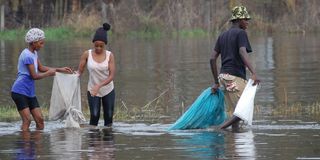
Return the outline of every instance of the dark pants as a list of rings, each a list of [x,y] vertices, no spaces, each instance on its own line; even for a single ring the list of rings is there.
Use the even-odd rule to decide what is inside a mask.
[[[95,125],[97,127],[100,116],[101,100],[102,102],[104,119],[104,126],[107,126],[112,125],[113,120],[113,116],[115,100],[115,92],[113,89],[110,93],[103,97],[91,96],[90,92],[88,90],[87,94],[90,111],[90,125]]]
[[[39,104],[36,97],[30,97],[17,93],[11,92],[11,96],[17,107],[18,111],[20,111],[24,109],[29,107],[30,110],[34,110],[32,109],[39,107]]]

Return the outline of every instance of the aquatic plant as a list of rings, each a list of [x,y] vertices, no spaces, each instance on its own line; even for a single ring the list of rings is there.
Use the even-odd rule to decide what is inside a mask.
[[[159,122],[170,119],[175,118],[168,116],[168,106],[166,107],[162,106],[162,102],[165,101],[164,94],[165,96],[170,89],[166,89],[157,97],[148,102],[143,106],[131,104],[127,104],[125,101],[121,99],[116,103],[114,115],[114,121],[140,122]],[[298,103],[289,104],[287,102],[277,105],[266,105],[256,104],[254,108],[255,108],[254,113],[256,117],[262,115],[262,116],[267,114],[272,117],[287,118],[304,117],[311,120],[320,120],[320,102],[316,102],[308,104],[304,104]],[[15,106],[5,105],[0,107],[0,121],[13,121],[20,120],[20,116]],[[43,103],[41,106],[42,113],[45,119],[48,120],[49,108],[49,104]],[[90,116],[90,115],[88,106],[83,106],[82,111],[87,120]],[[183,114],[187,108],[185,106],[183,102],[181,102],[181,106],[178,107],[182,110],[177,117]]]
[[[117,107],[114,115],[114,119],[118,121],[133,121],[138,122],[136,121],[153,122],[159,122],[161,118],[165,118],[163,107],[162,108],[159,104],[160,102],[162,97],[167,93],[169,89],[164,90],[159,96],[148,102],[148,103],[141,107],[142,106],[130,105],[128,106],[122,99],[121,101],[121,105]]]
[[[168,91],[168,89],[164,90],[159,96],[150,101],[146,104],[143,106],[134,105],[130,105],[126,104],[124,100],[120,100],[121,103],[116,105],[115,108],[114,117],[114,121],[133,121],[138,122],[136,121],[153,122],[159,122],[161,118],[167,117],[164,114],[164,110],[161,105],[159,105],[162,98]],[[20,120],[20,116],[15,106],[12,106],[9,105],[5,106],[0,106],[0,121],[13,121]],[[46,120],[48,120],[49,110],[49,104],[45,103],[41,105],[41,110],[43,115]],[[86,119],[89,119],[90,116],[89,107],[84,105],[82,111]]]

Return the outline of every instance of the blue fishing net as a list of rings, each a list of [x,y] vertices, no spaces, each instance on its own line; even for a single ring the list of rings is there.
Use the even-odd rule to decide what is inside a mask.
[[[223,123],[227,117],[224,106],[224,97],[223,93],[220,89],[214,94],[212,94],[211,90],[211,86],[210,88],[205,89],[184,114],[169,128],[169,130],[173,130],[194,129],[202,129],[207,128],[214,125],[218,125]]]

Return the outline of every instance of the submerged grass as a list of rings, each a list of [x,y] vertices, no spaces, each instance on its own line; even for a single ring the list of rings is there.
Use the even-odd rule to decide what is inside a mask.
[[[164,91],[157,97],[143,106],[138,106],[132,105],[128,106],[122,99],[121,101],[121,105],[117,107],[117,108],[114,115],[114,119],[120,121],[133,121],[138,122],[136,121],[158,122],[163,118],[164,118],[168,117],[164,115],[165,111],[159,104],[162,99],[160,98],[167,93],[169,89],[168,89]]]
[[[288,119],[297,118],[306,118],[306,119],[319,121],[320,119],[320,102],[315,102],[310,104],[304,105],[300,103],[294,103],[289,105],[286,103],[275,106],[268,106],[269,109],[270,107],[270,112],[267,114],[272,117],[283,118],[290,118]],[[261,109],[265,106],[257,105],[256,105],[254,109],[255,109],[254,112],[259,115],[260,114],[266,114],[264,109]]]
[[[18,111],[15,106],[11,106],[7,105],[8,106],[0,106],[0,121],[13,121],[20,120],[20,116]],[[46,119],[48,118],[49,108],[47,107],[41,107],[41,110],[44,117]]]
[[[129,122],[159,122],[170,117],[167,116],[168,109],[166,109],[160,104],[166,99],[163,99],[164,95],[170,90],[166,89],[157,97],[150,101],[146,104],[144,106],[132,105],[127,104],[124,100],[120,100],[115,107],[114,117],[114,121]],[[304,105],[300,103],[296,103],[289,105],[286,103],[276,106],[271,106],[271,111],[270,116],[275,117],[284,117],[288,118],[301,117],[305,117],[309,119],[316,120],[320,120],[320,102],[316,102],[308,105]],[[0,106],[0,121],[13,121],[20,120],[20,116],[15,106]],[[42,104],[41,106],[42,113],[45,119],[48,120],[49,110],[49,104]],[[87,120],[89,119],[90,115],[89,111],[88,106],[83,106],[82,112]],[[263,114],[264,111],[260,105],[256,105],[254,113],[259,114]],[[185,113],[185,108],[182,102],[182,110],[181,114]]]
[[[138,106],[130,105],[130,109],[126,106],[125,102],[121,101],[121,105],[115,107],[114,117],[114,121],[144,121],[153,122],[158,120],[162,117],[163,117],[161,113],[164,111],[158,107],[155,101],[155,105],[151,105],[146,108],[141,108],[141,106]],[[0,121],[15,121],[20,120],[20,116],[15,106],[3,106],[1,107],[0,108]],[[49,108],[47,107],[41,107],[41,110],[45,120],[48,120],[49,112]],[[89,107],[84,107],[83,112],[84,115],[87,120],[90,118],[89,110],[87,108]],[[103,115],[100,116],[103,117]]]
[[[16,108],[11,106],[1,106],[0,109],[0,120],[3,121],[10,121],[19,119],[19,117],[20,117],[18,112]]]
[[[157,97],[143,106],[131,105],[126,104],[126,102],[120,99],[120,103],[115,108],[114,117],[114,121],[127,122],[160,122],[162,119],[167,118],[165,109],[159,104],[162,100],[161,97],[169,90],[166,90]],[[291,105],[287,105],[283,104],[273,108],[270,116],[277,117],[285,117],[290,118],[303,116],[313,120],[320,120],[320,102],[316,102],[309,105],[303,105],[300,103],[296,103]],[[15,121],[20,120],[20,116],[15,106],[0,106],[0,121]],[[48,104],[44,104],[42,108],[41,106],[42,113],[45,119],[48,120],[49,110]],[[82,111],[85,117],[88,120],[90,116],[89,111],[86,105]],[[255,108],[255,113],[259,114],[263,112],[262,106],[257,105]],[[181,114],[183,114],[183,110]]]
[[[122,99],[120,104],[117,105],[119,106],[115,106],[114,119],[114,121],[120,121],[125,122],[123,121],[146,122],[159,122],[161,118],[164,118],[164,109],[158,104],[163,100],[162,98],[168,91],[168,89],[164,91],[157,97],[143,106],[131,105],[127,105]],[[15,106],[11,106],[7,105],[9,106],[0,106],[0,121],[15,121],[20,120],[20,116]],[[42,104],[41,106],[41,110],[45,120],[48,120],[49,112],[49,104]],[[83,107],[82,111],[86,119],[89,120],[90,116],[89,110],[87,106],[83,106]]]
[[[300,116],[307,117],[310,119],[316,120],[320,120],[320,102],[316,102],[305,106],[307,105],[302,105],[301,103],[297,103],[290,105],[285,104],[281,105],[276,108],[273,109],[272,114],[272,115],[276,116],[287,117],[293,117]]]

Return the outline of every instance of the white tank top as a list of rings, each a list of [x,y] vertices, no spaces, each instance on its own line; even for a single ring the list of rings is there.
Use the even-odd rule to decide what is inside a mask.
[[[101,83],[103,81],[107,79],[109,75],[109,65],[108,67],[109,62],[109,58],[111,53],[110,51],[106,51],[106,57],[104,61],[100,63],[97,62],[93,59],[92,54],[92,50],[89,50],[88,60],[87,64],[87,68],[89,72],[88,91],[91,91],[94,86]],[[100,88],[100,89],[97,95],[95,96],[102,97],[110,93],[114,88],[114,85],[112,80],[110,83]]]

